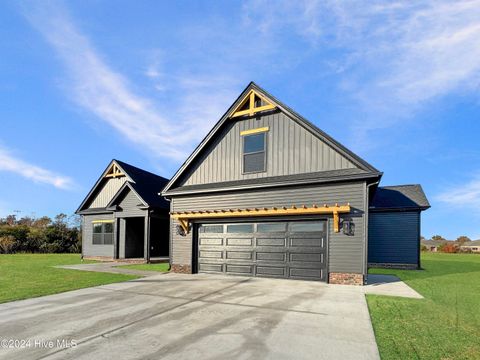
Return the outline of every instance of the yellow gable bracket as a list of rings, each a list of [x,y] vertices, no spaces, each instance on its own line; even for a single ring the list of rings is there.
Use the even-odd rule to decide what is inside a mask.
[[[257,113],[262,111],[271,110],[276,108],[276,106],[272,104],[264,97],[252,89],[234,110],[232,113],[231,118],[247,115],[252,116]],[[262,101],[266,104],[259,106],[257,106],[258,99]]]
[[[189,232],[189,221],[195,219],[205,219],[243,217],[274,216],[297,215],[307,215],[328,214],[333,215],[333,222],[334,232],[339,232],[340,213],[349,213],[351,210],[350,204],[340,206],[336,203],[335,206],[330,206],[326,204],[320,206],[313,204],[312,206],[308,207],[304,205],[297,207],[295,204],[290,207],[255,208],[237,209],[210,210],[200,211],[195,211],[175,212],[171,213],[172,218],[178,221],[182,227],[186,234]]]
[[[107,178],[111,177],[115,178],[116,177],[121,177],[126,175],[120,170],[118,166],[114,163],[107,172],[108,173],[104,176]]]

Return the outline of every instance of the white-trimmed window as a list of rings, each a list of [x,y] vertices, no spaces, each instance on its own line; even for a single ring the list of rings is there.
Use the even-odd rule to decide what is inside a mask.
[[[92,221],[93,228],[93,232],[92,243],[95,245],[109,245],[113,244],[113,222],[108,222],[98,221],[99,222]]]

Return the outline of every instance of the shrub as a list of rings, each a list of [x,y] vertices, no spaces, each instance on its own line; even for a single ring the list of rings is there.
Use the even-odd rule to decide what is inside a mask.
[[[16,244],[15,238],[11,235],[6,235],[4,236],[0,236],[0,253],[7,254],[11,252],[14,248]]]
[[[459,247],[454,244],[445,244],[441,246],[440,246],[439,250],[442,252],[447,253],[454,253],[458,252]]]

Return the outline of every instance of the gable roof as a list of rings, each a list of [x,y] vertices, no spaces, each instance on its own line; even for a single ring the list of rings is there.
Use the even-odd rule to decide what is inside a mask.
[[[135,192],[136,194],[147,206],[161,208],[169,208],[169,203],[164,199],[158,195],[158,189],[163,187],[168,183],[168,179],[164,178],[119,160],[113,159],[102,174],[88,194],[82,202],[76,212],[85,211],[84,207],[95,193],[97,189],[105,178],[105,176],[113,164],[119,167],[125,175],[127,180],[125,184],[121,187],[111,201],[119,196],[127,186]]]
[[[233,112],[237,109],[244,99],[252,90],[268,100],[274,106],[286,114],[291,118],[334,149],[350,161],[360,169],[367,173],[374,173],[381,177],[381,172],[364,160],[328,135],[302,116],[281,102],[273,96],[253,82],[250,82],[235,101],[202,141],[200,143],[178,170],[162,191],[162,195],[168,195],[169,191],[181,177],[186,172],[201,153],[204,148],[213,140],[222,127],[230,118]]]
[[[466,247],[475,246],[480,246],[480,240],[472,240],[474,241],[469,241],[462,244],[461,246],[468,246]]]
[[[378,187],[370,205],[371,210],[410,210],[415,209],[424,210],[428,209],[430,205],[420,184],[414,184],[412,185],[406,185],[390,186]]]

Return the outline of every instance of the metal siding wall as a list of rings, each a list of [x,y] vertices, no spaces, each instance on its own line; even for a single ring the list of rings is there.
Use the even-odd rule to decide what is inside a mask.
[[[331,148],[311,133],[283,113],[279,112],[260,117],[237,121],[233,121],[219,135],[217,141],[213,143],[202,158],[198,161],[198,165],[186,177],[182,185],[213,183],[228,181],[306,173],[320,171],[344,169],[355,167],[351,162]],[[242,174],[242,140],[241,131],[269,126],[267,134],[267,171],[262,173],[248,174]]]
[[[371,212],[369,216],[369,240],[368,263],[388,263],[417,264],[418,260],[419,232],[419,226],[420,212],[385,212],[375,213]]]
[[[127,194],[125,196],[119,204],[122,210],[115,213],[115,217],[142,217],[146,215],[146,210],[138,209],[138,205],[143,203],[132,191],[128,190]]]
[[[82,248],[82,252],[84,256],[99,256],[114,257],[114,245],[93,245],[92,240],[93,229],[92,220],[107,220],[114,219],[113,214],[100,214],[98,215],[83,215],[83,227]]]
[[[109,178],[105,183],[103,187],[89,206],[89,208],[104,208],[110,201],[118,191],[125,182],[127,177],[121,177],[119,178]]]
[[[342,233],[333,233],[332,217],[328,216],[329,234],[329,272],[343,272],[362,273],[365,247],[364,234],[364,182],[356,183],[331,185],[292,187],[282,189],[249,191],[237,191],[229,193],[176,197],[172,199],[172,211],[205,210],[257,207],[279,207],[283,206],[321,204],[349,203],[352,207],[352,213],[347,215],[341,215],[341,218],[352,218],[355,225],[355,236],[347,236]],[[172,221],[172,264],[191,265],[193,230],[185,237],[176,234],[177,221]]]

